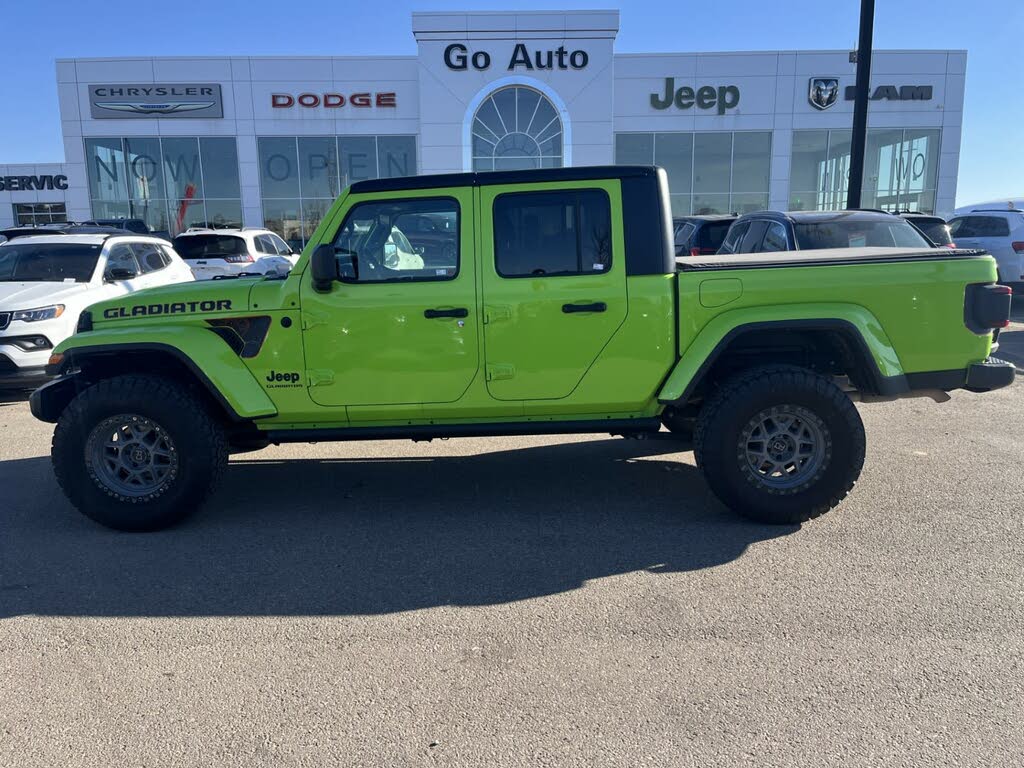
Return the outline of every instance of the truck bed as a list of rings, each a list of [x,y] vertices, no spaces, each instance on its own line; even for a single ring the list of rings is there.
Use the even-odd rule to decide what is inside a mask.
[[[695,257],[680,257],[676,260],[678,272],[698,272],[745,269],[820,266],[834,266],[844,264],[870,264],[913,261],[941,261],[983,258],[989,256],[984,250],[936,248],[923,249],[872,247],[813,250],[742,254],[719,254]]]

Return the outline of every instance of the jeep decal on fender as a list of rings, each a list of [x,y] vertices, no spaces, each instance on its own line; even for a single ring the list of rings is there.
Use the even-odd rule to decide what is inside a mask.
[[[288,388],[301,386],[301,375],[297,372],[279,372],[271,370],[265,378],[267,383],[265,388]]]
[[[232,307],[232,300],[206,300],[204,301],[196,301],[141,305],[137,305],[130,307],[114,307],[105,309],[103,313],[104,319],[114,319],[130,317],[150,316],[170,314],[222,311],[230,311]]]

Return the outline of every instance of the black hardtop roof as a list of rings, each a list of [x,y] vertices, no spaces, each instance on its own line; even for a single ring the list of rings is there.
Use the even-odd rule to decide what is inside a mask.
[[[659,168],[653,166],[608,165],[514,171],[478,172],[426,175],[360,181],[351,185],[350,192],[354,194],[453,187],[484,186],[509,184],[616,179],[655,176]]]

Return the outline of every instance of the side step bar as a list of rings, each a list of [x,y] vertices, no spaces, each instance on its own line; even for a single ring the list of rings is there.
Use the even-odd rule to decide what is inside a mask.
[[[541,421],[439,425],[413,425],[377,427],[308,428],[260,430],[260,434],[272,443],[402,439],[423,440],[458,437],[496,437],[503,436],[601,433],[632,436],[639,434],[656,434],[661,428],[660,420],[656,418],[561,421]]]

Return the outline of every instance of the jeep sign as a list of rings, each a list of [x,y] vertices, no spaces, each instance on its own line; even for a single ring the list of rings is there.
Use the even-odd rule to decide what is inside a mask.
[[[665,79],[663,94],[655,93],[650,93],[650,103],[653,108],[660,110],[666,109],[674,105],[677,109],[685,110],[694,106],[703,110],[715,109],[718,115],[724,115],[727,109],[735,108],[740,102],[740,91],[736,85],[714,86],[707,85],[694,88],[687,86],[675,87],[675,79],[670,77]]]
[[[223,118],[223,104],[220,85],[212,83],[174,84],[154,84],[138,84],[89,85],[89,96],[91,115],[94,119],[120,119]]]

